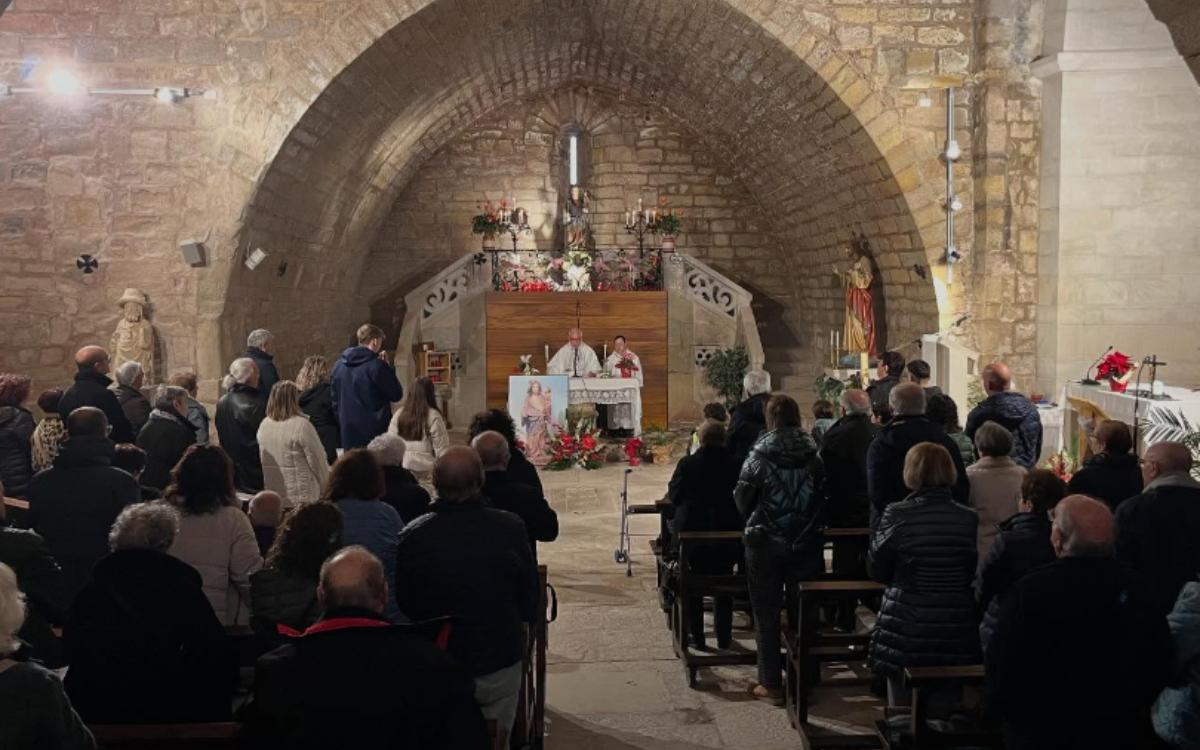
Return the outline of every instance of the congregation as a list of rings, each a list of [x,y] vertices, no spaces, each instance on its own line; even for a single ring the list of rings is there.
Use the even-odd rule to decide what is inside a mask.
[[[512,418],[499,408],[478,413],[469,428],[469,446],[453,446],[431,382],[422,377],[403,390],[383,350],[384,331],[366,324],[332,368],[322,356],[307,357],[295,381],[279,377],[268,330],[251,332],[245,354],[231,363],[211,428],[192,373],[179,373],[147,399],[140,364],[124,362],[111,377],[108,351],[92,345],[77,352],[75,383],[39,394],[40,423],[24,405],[31,395],[28,376],[0,374],[0,491],[26,510],[0,528],[0,747],[94,748],[88,725],[240,721],[256,747],[376,746],[446,748],[505,748],[516,715],[529,629],[539,616],[537,545],[556,540],[560,528],[535,469],[518,447]],[[868,527],[870,537],[833,540],[833,574],[876,579],[884,595],[839,606],[831,620],[845,632],[874,617],[867,662],[892,707],[912,702],[902,676],[909,667],[985,664],[987,719],[1001,729],[1006,748],[1191,748],[1200,743],[1200,684],[1193,645],[1200,636],[1200,483],[1191,476],[1192,453],[1180,443],[1154,443],[1138,458],[1128,425],[1105,420],[1091,434],[1092,455],[1069,482],[1036,465],[1043,441],[1037,410],[998,361],[981,373],[985,395],[960,428],[957,404],[929,383],[929,365],[888,352],[874,385],[815,405],[809,430],[793,397],[772,392],[769,374],[753,369],[744,376],[744,400],[731,412],[712,404],[667,488],[675,531],[742,531],[741,549],[698,547],[689,563],[698,572],[746,574],[757,652],[754,698],[783,705],[782,614],[795,607],[787,586],[824,573],[825,529]],[[258,657],[251,684],[244,686],[229,629],[253,631]],[[718,595],[712,605],[717,650],[732,649],[734,599]],[[691,646],[705,651],[703,602],[688,606]],[[933,702],[951,722],[962,696],[947,693]]]

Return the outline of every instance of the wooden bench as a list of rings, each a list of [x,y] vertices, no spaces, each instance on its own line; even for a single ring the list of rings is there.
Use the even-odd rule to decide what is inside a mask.
[[[512,731],[510,746],[514,748],[530,748],[537,750],[543,746],[545,731],[546,659],[548,640],[548,624],[556,618],[557,602],[550,603],[547,566],[538,565],[539,589],[539,620],[531,627],[517,714]],[[555,610],[548,615],[551,608]]]
[[[694,652],[688,645],[690,604],[689,598],[716,597],[744,598],[749,594],[744,574],[711,575],[694,572],[689,564],[690,554],[699,546],[728,545],[741,544],[742,531],[729,532],[683,532],[678,534],[679,544],[677,590],[670,618],[675,653],[684,662],[689,686],[694,688],[698,683],[697,671],[703,667],[757,664],[757,653],[702,654]]]
[[[126,748],[141,748],[147,750],[227,750],[241,747],[242,725],[234,722],[213,723],[125,725],[90,725],[89,727],[101,750],[116,750]]]
[[[928,712],[930,698],[933,693],[944,688],[982,685],[985,680],[984,666],[978,664],[958,666],[911,667],[904,670],[904,683],[912,692],[911,707],[890,711],[892,715],[909,715],[907,729],[897,731],[885,721],[876,723],[879,735],[885,746],[893,750],[938,750],[961,747],[1002,748],[1002,741],[999,731],[983,726],[962,730],[948,731],[930,726]]]
[[[823,633],[811,628],[817,635],[806,637],[806,612],[811,616],[818,616],[817,608],[820,603],[883,593],[885,587],[877,582],[860,580],[817,580],[796,582],[798,618],[785,634],[785,703],[791,725],[801,731],[808,718],[808,686],[806,682],[806,672],[823,662],[840,661],[858,661],[865,660],[871,633]],[[858,679],[839,681],[843,685],[867,682]]]

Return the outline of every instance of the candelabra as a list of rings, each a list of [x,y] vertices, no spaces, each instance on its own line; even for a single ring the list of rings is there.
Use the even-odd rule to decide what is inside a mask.
[[[528,222],[528,213],[525,209],[516,207],[514,196],[512,204],[513,208],[509,209],[506,204],[502,202],[499,214],[499,231],[509,234],[511,239],[513,252],[517,252],[519,235],[530,230]],[[492,272],[492,284],[494,290],[500,290],[502,283],[498,253],[494,247],[491,251]]]
[[[643,209],[643,201],[639,198],[637,211],[627,210],[625,217],[625,228],[627,233],[636,237],[639,251],[639,258],[644,258],[644,242],[646,235],[656,233],[659,217],[656,209]]]

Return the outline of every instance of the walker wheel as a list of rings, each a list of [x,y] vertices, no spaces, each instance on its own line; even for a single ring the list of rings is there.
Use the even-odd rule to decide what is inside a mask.
[[[694,667],[689,667],[687,670],[687,683],[689,688],[696,689],[698,686],[698,670]]]

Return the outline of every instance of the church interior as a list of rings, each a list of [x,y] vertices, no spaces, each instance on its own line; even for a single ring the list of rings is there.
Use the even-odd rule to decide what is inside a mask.
[[[13,747],[301,747],[320,723],[364,720],[349,731],[386,747],[767,748],[1200,747],[1200,657],[1170,668],[1173,675],[1120,707],[1130,734],[1078,729],[1118,710],[1101,697],[1064,700],[1052,723],[999,697],[1037,670],[1011,668],[1004,683],[988,649],[1018,649],[1017,597],[1036,621],[1038,593],[1015,571],[1003,603],[985,572],[1016,523],[1036,516],[1046,566],[1073,558],[1145,578],[1154,615],[1135,640],[1127,617],[1113,616],[1120,634],[1181,659],[1181,612],[1200,614],[1200,4],[1188,0],[0,0],[0,712],[15,727],[14,676],[7,663],[37,664],[64,685],[70,717],[52,720],[59,743],[0,728]],[[110,479],[63,479],[74,442],[135,445],[146,474],[137,504],[178,505],[166,552],[193,564],[241,662],[217,718],[96,719],[97,705],[71,694],[87,623],[77,610],[124,550],[121,524],[152,523],[106,495],[112,511],[84,541]],[[369,709],[306,716],[292,743],[262,716],[270,669],[302,669],[303,641],[334,620],[325,599],[339,561],[388,577],[389,607],[451,622],[449,655],[465,659],[489,736],[386,735]],[[406,558],[454,503],[456,460],[492,472],[486,435],[508,437],[499,472],[527,465],[534,504],[557,517],[548,539],[515,509],[530,536],[519,555],[542,566],[534,617],[522,621],[519,706],[482,698],[504,674],[455,651],[453,617],[406,577]],[[264,637],[250,605],[254,572],[285,564],[284,532],[301,526],[301,508],[339,505],[338,535],[374,555],[367,563],[335,545],[305,574],[312,617],[294,628],[296,643]],[[939,619],[951,594],[916,592],[956,553],[946,508],[923,540],[899,519],[926,490],[968,515],[971,655],[888,624],[902,618],[891,606],[931,609],[905,627]],[[219,444],[243,513],[227,523],[274,530],[246,571],[198,541],[186,462]],[[431,510],[401,521],[382,546],[349,502],[391,498],[393,473],[403,472]],[[1120,649],[1036,694],[1049,702],[1075,685],[1143,681],[1149,652]],[[71,598],[49,607],[16,547],[43,536],[65,577],[77,576]],[[866,439],[842,462],[825,436],[859,416]],[[7,648],[42,619],[65,649]],[[372,499],[351,488],[359,457],[388,480]],[[105,410],[107,393],[83,395],[80,373],[108,384],[125,430]],[[1136,486],[1078,479],[1118,464]],[[261,494],[274,495],[281,516],[264,527],[254,513]],[[795,439],[804,461],[771,462],[774,443]],[[886,457],[914,421],[936,430]],[[693,564],[737,543],[727,567]],[[226,619],[220,607],[245,596],[246,610]],[[952,477],[930,490],[943,455]]]

